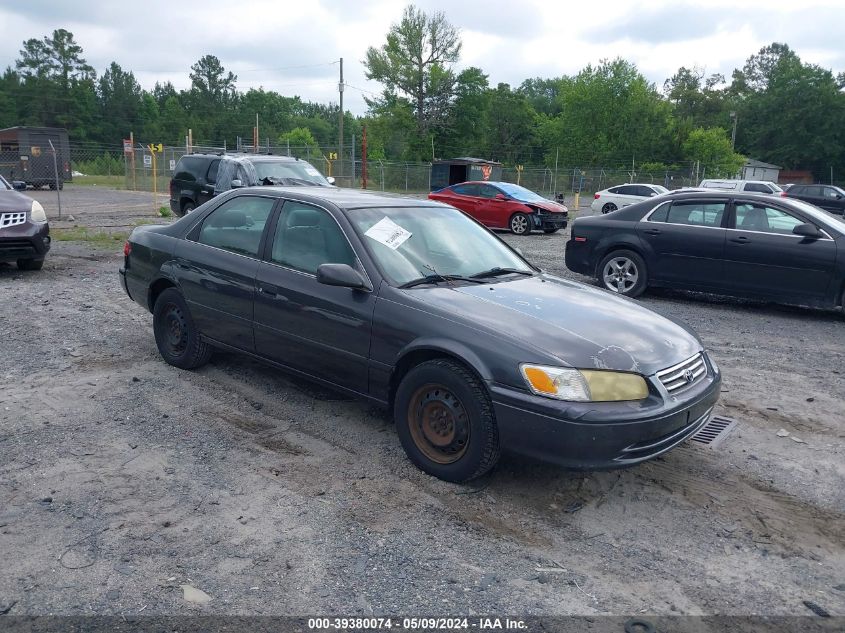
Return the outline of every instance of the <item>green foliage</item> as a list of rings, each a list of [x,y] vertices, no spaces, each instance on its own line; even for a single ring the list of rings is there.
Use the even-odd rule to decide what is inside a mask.
[[[684,156],[687,160],[697,162],[707,175],[713,177],[733,177],[738,174],[746,159],[732,150],[730,140],[723,128],[698,128],[691,131],[683,145]]]
[[[302,127],[297,127],[288,132],[279,135],[278,140],[280,144],[284,144],[288,143],[293,148],[308,148],[315,151],[319,151],[319,145],[309,129]]]
[[[124,175],[125,169],[124,159],[119,155],[104,152],[102,155],[91,160],[79,161],[74,161],[74,169],[88,176]]]
[[[173,215],[171,209],[167,206],[161,206],[159,209],[159,214],[161,217],[168,218],[172,216]]]

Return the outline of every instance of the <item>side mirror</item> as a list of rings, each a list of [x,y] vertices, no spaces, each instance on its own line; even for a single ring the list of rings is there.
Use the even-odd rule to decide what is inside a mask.
[[[15,180],[11,182],[14,190],[23,191],[27,189],[27,183],[24,181]]]
[[[801,236],[809,238],[817,238],[821,237],[821,232],[815,225],[808,223],[796,225],[793,229],[792,233]]]
[[[649,197],[654,197],[658,195],[656,192],[653,192],[649,194]]]
[[[506,194],[501,193],[497,193],[494,199],[497,200],[502,201],[507,200],[507,196],[504,195]]]
[[[233,179],[231,182],[231,188],[239,188],[243,187],[243,182],[239,179]]]
[[[326,285],[344,287],[355,289],[362,289],[367,288],[367,284],[360,273],[347,264],[333,263],[321,264],[317,269],[317,281]]]
[[[330,185],[334,185],[336,181],[334,177],[330,176],[329,175],[326,179],[327,181]]]

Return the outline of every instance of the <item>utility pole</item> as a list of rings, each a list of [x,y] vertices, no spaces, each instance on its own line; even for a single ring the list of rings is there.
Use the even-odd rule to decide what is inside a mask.
[[[344,115],[343,96],[344,90],[343,67],[343,59],[341,56],[339,65],[340,75],[338,88],[339,90],[339,133],[338,156],[339,161],[338,165],[339,169],[338,178],[342,175],[344,131]]]
[[[362,143],[362,189],[367,189],[367,136],[366,125],[364,125],[362,131],[363,136]]]

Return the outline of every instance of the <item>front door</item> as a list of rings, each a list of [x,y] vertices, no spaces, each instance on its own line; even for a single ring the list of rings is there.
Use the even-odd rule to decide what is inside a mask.
[[[278,217],[267,260],[259,266],[255,282],[256,292],[254,326],[257,353],[281,364],[360,393],[366,393],[368,386],[368,363],[372,317],[375,300],[374,292],[325,285],[318,282],[315,276],[318,266],[325,263],[345,263],[365,273],[342,229],[332,215],[324,209],[294,201],[286,201]]]
[[[833,240],[827,237],[812,239],[793,234],[792,228],[807,221],[784,210],[761,202],[736,200],[734,213],[729,226],[725,252],[725,279],[732,290],[787,298],[802,297],[824,298],[831,282],[836,255],[836,246]]]
[[[252,330],[254,281],[259,264],[259,255],[268,218],[277,199],[258,196],[239,196],[220,205],[193,230],[187,240],[179,240],[174,254],[175,264],[181,288],[197,326],[202,333],[218,341],[249,351],[254,350]]]

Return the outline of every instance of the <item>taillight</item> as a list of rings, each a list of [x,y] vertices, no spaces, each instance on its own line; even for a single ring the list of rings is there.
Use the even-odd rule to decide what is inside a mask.
[[[584,237],[574,237],[574,241],[577,242],[586,242],[588,238]]]
[[[594,195],[594,199],[598,199],[600,198],[600,194],[599,193],[595,193]]]
[[[124,256],[127,257],[130,255],[132,247],[131,248],[131,243],[127,240],[124,245],[123,252]]]
[[[785,191],[781,191],[780,194],[781,197],[787,197],[787,192]]]

